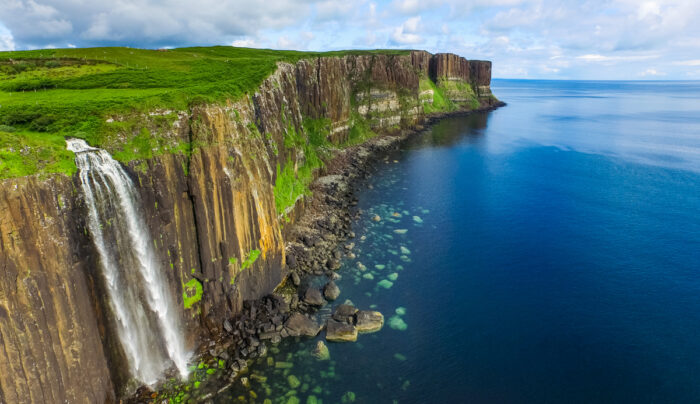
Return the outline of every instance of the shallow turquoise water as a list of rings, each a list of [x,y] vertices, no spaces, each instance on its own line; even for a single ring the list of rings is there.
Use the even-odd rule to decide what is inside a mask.
[[[271,355],[273,360],[293,363],[291,369],[274,370],[265,363],[251,367],[269,378],[264,384],[251,380],[251,385],[262,400],[267,386],[272,397],[284,396],[292,389],[286,376],[295,375],[302,383],[293,392],[304,403],[310,394],[328,403],[340,402],[352,392],[357,402],[696,402],[700,400],[700,112],[700,83],[493,81],[493,93],[510,104],[492,113],[446,119],[379,165],[376,174],[358,194],[363,216],[355,225],[357,259],[343,262],[340,303],[348,298],[359,308],[375,307],[385,315],[388,324],[378,333],[360,336],[355,344],[329,344],[331,361],[318,361],[307,353],[318,340],[285,340]],[[239,386],[216,398],[222,403],[247,392]],[[377,284],[384,279],[392,282],[388,289]],[[383,218],[378,224],[370,219],[376,214]],[[368,270],[358,270],[358,261]]]

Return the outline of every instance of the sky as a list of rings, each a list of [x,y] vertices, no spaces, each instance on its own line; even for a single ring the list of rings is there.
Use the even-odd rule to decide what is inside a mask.
[[[563,79],[700,80],[700,0],[596,0],[354,0],[269,0],[257,2],[244,0],[0,0],[0,50],[18,50],[57,47],[127,46],[143,48],[178,47],[198,45],[223,45],[321,51],[328,50],[382,48],[423,49],[433,52],[452,52],[470,59],[492,60],[494,78]]]

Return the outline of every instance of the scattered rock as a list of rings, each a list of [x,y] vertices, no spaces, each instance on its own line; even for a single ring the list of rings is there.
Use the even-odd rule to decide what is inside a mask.
[[[355,342],[357,339],[358,332],[355,326],[350,324],[339,322],[332,319],[328,319],[326,326],[326,340],[330,341],[343,342]]]
[[[322,341],[318,341],[313,351],[312,350],[312,355],[318,360],[330,360],[330,355],[329,350],[325,343]]]
[[[403,255],[407,255],[411,254],[411,251],[407,248],[401,245],[400,250]]]
[[[396,281],[398,278],[398,273],[395,272],[388,275],[387,274],[387,278],[391,281]]]
[[[334,271],[339,269],[341,266],[340,260],[335,258],[333,259],[328,260],[327,264],[327,268]]]
[[[381,217],[378,215],[376,215],[372,217],[372,220],[376,222],[377,222],[381,221]]]
[[[397,354],[394,354],[394,358],[397,360],[402,362],[407,360],[406,356],[403,355],[399,353],[395,353]]]
[[[384,270],[386,266],[382,264],[376,264],[375,267],[378,270]]]
[[[291,315],[289,319],[285,322],[285,326],[290,336],[307,336],[314,337],[319,333],[321,328],[319,324],[298,312]]]
[[[407,325],[404,320],[400,317],[396,315],[392,316],[389,320],[389,326],[393,329],[401,331],[403,331],[407,329]]]
[[[406,234],[408,230],[406,229],[397,229],[393,231],[395,232],[393,233],[400,234]]]
[[[323,294],[326,299],[330,301],[336,300],[340,294],[340,290],[334,281],[330,281],[325,285]]]
[[[301,284],[301,280],[299,275],[296,272],[292,272],[291,277],[293,284],[297,287]]]
[[[333,319],[340,322],[344,322],[348,323],[352,321],[352,317],[358,312],[358,309],[351,305],[347,304],[340,304],[335,310],[332,316]]]
[[[399,307],[395,309],[396,314],[400,316],[401,316],[405,315],[406,311],[407,310],[403,307]]]
[[[291,389],[295,389],[301,385],[301,381],[294,375],[289,375],[287,378],[288,383]]]
[[[343,403],[351,403],[355,402],[356,398],[355,392],[349,391],[342,396],[341,401]]]
[[[379,331],[382,327],[384,323],[384,316],[380,312],[374,311],[369,311],[364,310],[358,311],[355,315],[355,326],[359,332],[364,333],[369,333]]]
[[[372,280],[374,279],[374,276],[370,273],[366,273],[361,276],[365,279]]]
[[[385,279],[377,283],[377,287],[378,286],[385,289],[389,289],[393,286],[393,282]]]
[[[414,223],[415,222],[420,224],[424,222],[423,221],[419,216],[413,216]]]
[[[322,306],[326,304],[326,300],[323,297],[320,290],[312,287],[312,288],[307,289],[306,293],[305,293],[303,301],[309,305],[318,306]]]

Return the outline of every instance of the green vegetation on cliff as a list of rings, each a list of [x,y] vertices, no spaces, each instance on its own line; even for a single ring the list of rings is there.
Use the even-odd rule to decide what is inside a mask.
[[[104,146],[121,127],[133,124],[144,112],[156,110],[178,111],[187,109],[196,104],[220,102],[254,92],[275,69],[278,62],[294,62],[305,58],[375,53],[390,54],[405,54],[409,51],[346,51],[321,53],[221,47],[156,50],[121,48],[56,49],[12,52],[0,52],[0,151],[2,159],[0,166],[0,179],[38,173],[71,173],[75,170],[71,154],[57,152],[59,140],[66,136],[84,138],[93,146]],[[131,139],[136,144],[123,147],[121,151],[111,150],[119,160],[124,161],[147,157],[162,142],[154,132],[149,138]],[[128,117],[122,121],[106,122],[113,116]]]

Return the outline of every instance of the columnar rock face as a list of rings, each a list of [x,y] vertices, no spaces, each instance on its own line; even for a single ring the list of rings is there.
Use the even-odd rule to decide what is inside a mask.
[[[440,53],[432,56],[429,67],[429,75],[436,81],[443,79],[448,80],[461,80],[470,83],[479,96],[490,96],[491,66],[491,61],[467,60],[460,56],[448,53]]]
[[[467,61],[454,55],[431,55],[426,52],[414,52],[404,55],[356,55],[302,60],[295,64],[280,63],[276,72],[265,80],[256,93],[220,105],[204,105],[180,112],[166,138],[193,146],[189,153],[160,155],[149,160],[130,162],[127,169],[138,187],[150,232],[166,279],[177,304],[188,349],[194,349],[204,336],[221,331],[225,320],[239,313],[245,300],[258,298],[272,291],[286,275],[283,227],[286,222],[276,207],[274,189],[279,171],[291,164],[294,169],[305,164],[308,157],[295,141],[308,142],[307,120],[323,120],[330,125],[329,139],[339,143],[348,138],[351,127],[362,121],[378,132],[413,126],[425,118],[419,95],[419,84],[433,72],[440,77],[455,77],[486,90],[490,82],[490,63]],[[84,225],[85,209],[78,183],[72,178],[57,174],[49,178],[32,177],[4,180],[0,185],[0,402],[90,403],[115,401],[128,383],[123,353],[112,329],[112,316],[106,303],[96,255]],[[153,114],[143,118],[147,127]]]
[[[92,287],[95,264],[86,248],[89,242],[82,230],[82,214],[75,198],[75,185],[70,178],[59,177],[46,180],[35,178],[8,179],[0,183],[0,403],[48,402],[96,402],[115,401],[114,389],[102,340],[98,317],[94,309],[95,296]]]

